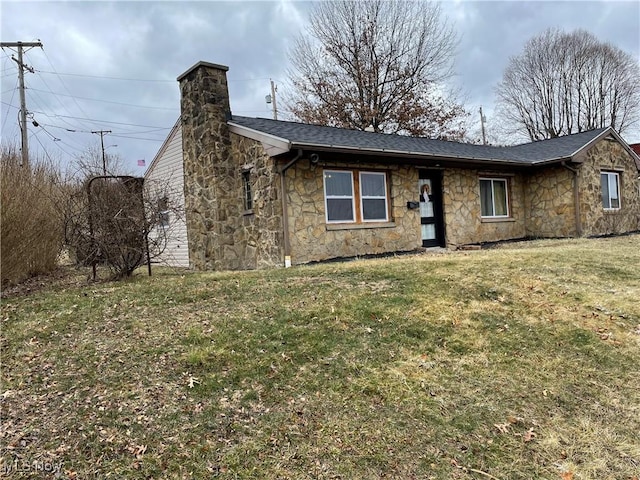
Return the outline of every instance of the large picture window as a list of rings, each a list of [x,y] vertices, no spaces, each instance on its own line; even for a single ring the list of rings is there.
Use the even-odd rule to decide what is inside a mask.
[[[613,172],[601,172],[601,191],[603,208],[607,210],[615,210],[620,208],[620,190],[619,173]]]
[[[509,217],[508,192],[508,183],[506,179],[494,178],[480,178],[481,215],[483,217],[494,218]]]
[[[324,170],[325,203],[326,219],[327,223],[343,223],[386,222],[389,218],[389,212],[387,188],[387,177],[385,172],[379,172],[336,170]]]

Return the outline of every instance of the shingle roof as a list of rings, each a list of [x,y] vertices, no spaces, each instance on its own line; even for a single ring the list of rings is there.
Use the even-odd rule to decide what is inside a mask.
[[[497,161],[528,165],[569,158],[585,146],[600,136],[607,128],[599,129],[561,137],[513,146],[501,147],[478,145],[415,137],[378,133],[260,118],[234,116],[230,120],[233,124],[276,137],[290,143],[293,148],[311,148],[315,147],[382,152],[430,157],[455,158],[474,160]]]

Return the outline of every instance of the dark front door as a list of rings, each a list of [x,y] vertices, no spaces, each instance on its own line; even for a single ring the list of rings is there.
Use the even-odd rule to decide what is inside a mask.
[[[442,203],[442,176],[440,171],[433,171],[421,170],[419,173],[418,187],[421,223],[421,235],[423,247],[445,247],[444,236],[444,227]]]

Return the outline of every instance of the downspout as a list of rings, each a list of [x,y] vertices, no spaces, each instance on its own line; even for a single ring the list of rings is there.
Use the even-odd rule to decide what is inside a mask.
[[[575,214],[576,234],[577,237],[581,237],[582,233],[581,212],[579,198],[579,170],[568,166],[565,159],[561,163],[562,167],[563,167],[574,173],[573,189],[574,197],[574,210]]]
[[[289,268],[291,265],[291,251],[289,235],[289,228],[286,195],[286,186],[285,177],[286,171],[298,161],[303,156],[303,149],[298,149],[296,156],[285,165],[279,169],[281,180],[282,216],[283,214],[284,256],[284,260],[285,268]]]

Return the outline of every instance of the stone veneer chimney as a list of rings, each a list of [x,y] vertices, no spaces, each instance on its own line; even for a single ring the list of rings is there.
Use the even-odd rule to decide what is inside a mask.
[[[232,176],[231,143],[229,128],[227,122],[231,116],[226,74],[229,67],[200,61],[177,78],[180,86],[181,98],[181,117],[184,175],[185,213],[187,229],[190,264],[193,269],[216,269],[221,266],[222,256],[221,245],[226,244],[224,223],[226,220],[218,202],[224,201],[225,194],[231,190],[227,179]]]

